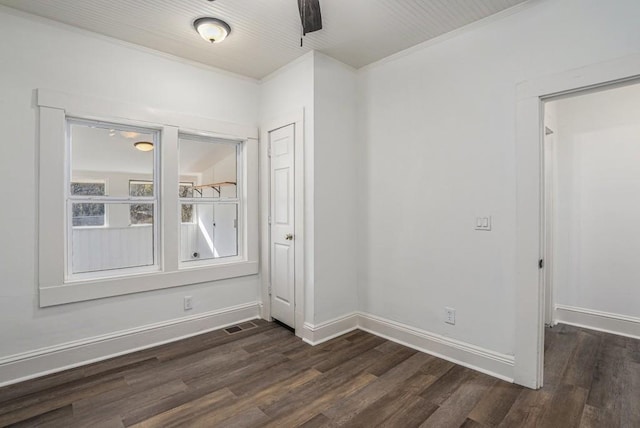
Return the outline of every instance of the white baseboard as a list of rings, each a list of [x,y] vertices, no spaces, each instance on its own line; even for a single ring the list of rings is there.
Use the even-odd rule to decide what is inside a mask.
[[[611,313],[589,309],[557,304],[555,307],[555,312],[554,323],[560,323],[620,335],[637,339],[640,339],[640,318]]]
[[[513,383],[514,367],[514,356],[502,354],[467,343],[449,338],[397,322],[368,314],[361,313],[359,317],[359,328],[363,330],[395,342],[475,370]]]
[[[0,387],[38,377],[125,354],[179,340],[260,317],[260,302],[246,304],[171,320],[66,343],[0,358]]]
[[[354,312],[345,316],[324,322],[317,325],[313,325],[305,322],[303,328],[302,339],[309,344],[314,346],[344,334],[354,330],[358,328],[358,314]]]
[[[308,323],[304,324],[303,340],[313,346],[358,328],[362,330],[389,340],[481,372],[513,383],[514,371],[514,356],[502,354],[467,343],[459,341],[403,324],[365,313],[356,312],[349,315],[315,325]]]
[[[0,358],[0,387],[152,347],[179,340],[260,317],[261,306],[259,302],[238,306],[112,333]],[[356,312],[315,325],[308,323],[303,324],[302,339],[312,345],[317,345],[358,328],[389,340],[510,382],[513,382],[514,357],[485,349],[366,313]]]

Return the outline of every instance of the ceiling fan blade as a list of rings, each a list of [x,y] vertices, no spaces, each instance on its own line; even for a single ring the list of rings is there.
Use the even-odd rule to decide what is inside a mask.
[[[322,21],[320,9],[319,0],[298,0],[298,6],[303,29],[303,34],[305,34],[322,29]]]

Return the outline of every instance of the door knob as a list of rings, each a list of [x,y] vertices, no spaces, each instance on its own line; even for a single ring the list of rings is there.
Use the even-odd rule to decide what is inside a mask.
[[[291,240],[289,241],[293,240],[293,234],[286,234],[285,237],[286,240]]]

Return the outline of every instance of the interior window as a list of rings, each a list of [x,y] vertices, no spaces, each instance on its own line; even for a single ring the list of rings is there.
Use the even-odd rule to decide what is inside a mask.
[[[181,180],[191,177],[191,184],[181,183],[179,193],[180,210],[182,214],[182,223],[180,235],[180,258],[182,262],[194,262],[232,257],[240,255],[238,225],[241,200],[239,196],[238,170],[240,169],[240,144],[236,142],[191,135],[181,135],[179,142],[179,172]]]
[[[122,269],[152,266],[156,264],[156,215],[158,204],[157,196],[154,191],[154,183],[157,177],[156,147],[159,141],[158,133],[153,130],[127,127],[123,125],[69,119],[68,123],[70,151],[70,183],[68,187],[68,215],[71,225],[68,232],[68,275],[102,272],[101,277],[115,274]],[[131,225],[143,225],[148,227],[132,229]],[[102,226],[98,227],[83,227],[79,226]]]
[[[39,303],[41,307],[213,281],[257,274],[259,270],[258,251],[258,131],[253,127],[157,111],[147,106],[128,105],[124,113],[121,103],[38,89],[38,120],[40,128],[47,131],[39,133],[39,162],[38,229],[39,252],[38,275]],[[80,117],[112,117],[126,113],[125,124]],[[213,133],[235,136],[228,138],[212,138]],[[68,111],[74,111],[80,116],[68,117]]]

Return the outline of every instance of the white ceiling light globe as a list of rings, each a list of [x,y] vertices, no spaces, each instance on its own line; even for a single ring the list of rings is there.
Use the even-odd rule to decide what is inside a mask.
[[[196,20],[193,25],[196,30],[203,39],[211,43],[220,43],[228,36],[231,31],[230,26],[225,22],[216,18],[204,17]]]

